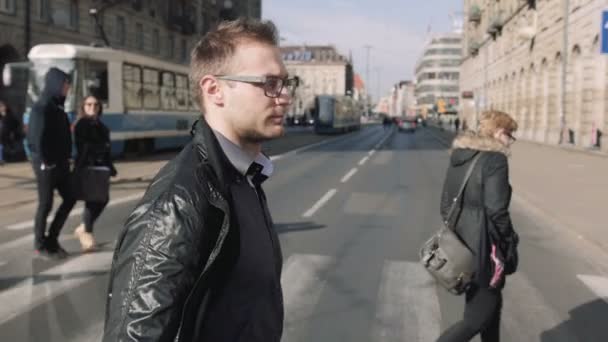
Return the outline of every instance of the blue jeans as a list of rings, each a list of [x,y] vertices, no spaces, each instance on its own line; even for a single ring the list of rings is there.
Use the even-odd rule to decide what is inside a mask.
[[[3,145],[1,143],[0,146],[0,162],[3,161],[4,161],[3,149]]]

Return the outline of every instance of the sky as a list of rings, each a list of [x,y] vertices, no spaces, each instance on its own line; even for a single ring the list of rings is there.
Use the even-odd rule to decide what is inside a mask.
[[[415,65],[424,47],[430,27],[431,34],[452,31],[450,13],[462,15],[463,1],[455,0],[262,0],[262,18],[272,20],[277,26],[282,39],[281,45],[303,44],[314,45],[334,45],[340,53],[346,56],[352,53],[355,70],[363,79],[375,100],[379,92],[385,95],[393,85],[400,81],[413,79]],[[372,46],[369,50],[369,76],[371,83],[367,82],[366,71],[367,52],[366,45]]]

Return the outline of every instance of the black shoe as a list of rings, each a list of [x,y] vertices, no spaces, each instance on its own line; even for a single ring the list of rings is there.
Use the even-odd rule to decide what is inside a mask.
[[[50,257],[57,259],[64,259],[68,257],[69,253],[59,244],[57,240],[48,240],[47,239],[45,248],[42,250],[46,250]]]

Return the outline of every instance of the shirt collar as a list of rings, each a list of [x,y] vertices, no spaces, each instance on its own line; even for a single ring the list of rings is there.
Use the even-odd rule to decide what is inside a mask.
[[[219,132],[215,130],[213,130],[224,153],[230,162],[241,175],[245,176],[250,167],[254,162],[259,164],[263,167],[261,172],[265,177],[270,177],[274,171],[274,167],[271,160],[263,154],[261,153],[254,157],[249,154],[240,147],[228,139]]]

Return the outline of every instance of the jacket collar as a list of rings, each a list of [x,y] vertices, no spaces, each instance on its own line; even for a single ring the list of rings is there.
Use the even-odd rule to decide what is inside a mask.
[[[497,140],[493,138],[485,137],[480,136],[474,132],[466,132],[458,135],[454,140],[452,146],[453,149],[467,149],[480,151],[493,152],[498,152],[503,154],[506,156],[510,156],[510,149]]]
[[[227,193],[228,185],[236,181],[239,176],[238,172],[230,162],[223,151],[216,137],[211,128],[203,117],[198,120],[193,124],[191,132],[193,139],[193,145],[201,158],[203,163],[208,166],[213,177],[218,182],[217,187],[221,190],[223,194]]]

